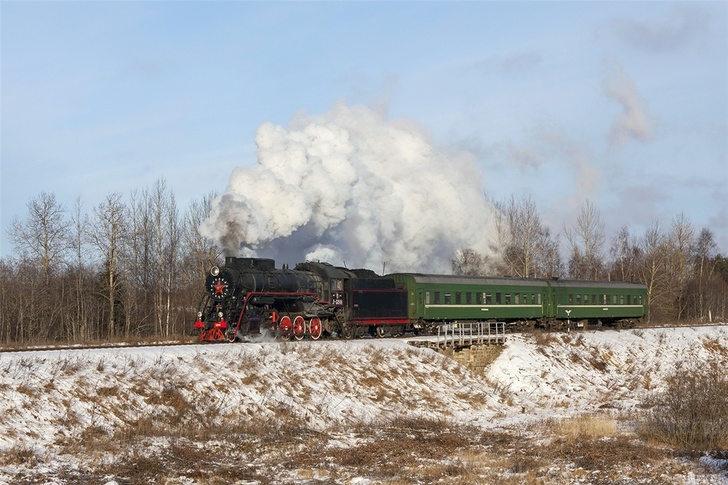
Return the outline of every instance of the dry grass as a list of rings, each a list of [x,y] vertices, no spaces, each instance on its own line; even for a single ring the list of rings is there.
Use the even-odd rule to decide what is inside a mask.
[[[0,466],[22,466],[30,468],[35,467],[38,461],[35,450],[27,446],[15,446],[0,453]]]
[[[16,392],[23,394],[31,398],[37,398],[39,394],[37,387],[29,383],[24,382],[20,384],[15,388]]]
[[[335,426],[325,431],[314,431],[301,419],[282,413],[272,420],[238,415],[223,423],[202,422],[175,425],[154,419],[138,420],[113,433],[103,428],[90,426],[67,452],[87,459],[89,470],[66,471],[65,483],[108,481],[112,475],[119,483],[176,483],[183,476],[200,484],[217,484],[238,482],[268,484],[279,483],[326,484],[348,483],[353,477],[364,477],[375,484],[440,483],[445,484],[500,483],[510,484],[605,483],[666,483],[667,478],[705,472],[697,463],[698,455],[692,456],[693,462],[675,459],[673,450],[640,438],[633,433],[621,431],[615,418],[605,415],[588,415],[564,419],[549,419],[524,428],[486,430],[449,421],[418,416],[403,416]],[[18,482],[32,483],[41,477],[34,451],[24,447],[3,455],[0,464],[21,466],[24,471]],[[93,458],[105,451],[118,457],[112,461]]]
[[[720,339],[716,338],[705,338],[702,342],[703,347],[719,356],[728,357],[728,347],[722,344]]]
[[[607,416],[582,415],[576,417],[560,420],[556,426],[556,434],[560,436],[565,440],[579,442],[585,440],[604,438],[611,438],[619,435],[617,424],[614,418]]]
[[[390,355],[392,350],[381,347],[371,345],[367,345],[364,349],[364,353],[369,357],[371,366],[376,366],[380,365],[390,360],[391,356]]]
[[[536,331],[532,334],[538,347],[546,347],[554,345],[559,342],[558,334],[542,331]]]

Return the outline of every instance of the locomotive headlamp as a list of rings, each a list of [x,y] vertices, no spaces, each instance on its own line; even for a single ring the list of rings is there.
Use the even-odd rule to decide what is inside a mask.
[[[202,315],[202,312],[198,312],[197,315],[198,319],[201,319]]]
[[[220,272],[220,271],[219,267],[215,265],[211,268],[210,272],[212,276],[217,276]]]
[[[221,320],[223,317],[223,312],[219,312],[218,315],[218,316]]]

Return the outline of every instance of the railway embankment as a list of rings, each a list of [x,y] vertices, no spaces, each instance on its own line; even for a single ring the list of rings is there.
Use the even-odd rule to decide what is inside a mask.
[[[411,347],[405,339],[384,339],[49,351],[0,354],[0,414],[0,483],[55,479],[55,483],[76,483],[80,480],[125,483],[155,479],[175,483],[214,483],[218,476],[226,483],[356,483],[419,482],[461,483],[465,482],[548,483],[609,481],[617,473],[630,480],[663,483],[675,477],[684,483],[726,483],[725,462],[700,450],[687,451],[645,439],[640,428],[650,409],[650,399],[667,388],[677,370],[728,364],[728,326],[509,335],[504,345],[486,347],[494,353],[483,357],[482,369],[471,368],[431,349]]]

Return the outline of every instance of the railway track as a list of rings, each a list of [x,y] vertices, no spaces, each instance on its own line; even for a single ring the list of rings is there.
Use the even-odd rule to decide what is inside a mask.
[[[59,351],[109,349],[107,350],[120,349],[147,348],[158,347],[195,346],[206,346],[210,343],[199,342],[196,338],[194,341],[182,342],[177,341],[146,343],[133,343],[97,344],[88,345],[80,344],[39,345],[25,346],[16,346],[0,347],[0,353],[38,352],[47,351]]]

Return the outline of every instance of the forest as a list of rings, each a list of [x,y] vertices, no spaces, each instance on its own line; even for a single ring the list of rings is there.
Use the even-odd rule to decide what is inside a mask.
[[[192,335],[194,319],[203,295],[205,275],[212,265],[221,263],[222,254],[212,241],[203,239],[196,230],[208,214],[214,195],[210,193],[181,210],[165,180],[160,178],[153,186],[127,194],[111,193],[88,213],[79,197],[72,208],[64,207],[52,193],[41,193],[27,201],[27,215],[12,220],[7,234],[13,246],[12,256],[0,259],[0,343],[11,344],[169,339]],[[544,224],[535,204],[529,197],[514,197],[504,202],[493,202],[497,209],[497,232],[489,256],[464,247],[451,257],[453,274],[483,274],[530,278],[561,278],[636,281],[648,286],[649,322],[695,324],[725,320],[728,313],[728,259],[720,253],[710,228],[696,228],[685,214],[678,214],[666,224],[656,221],[642,234],[633,234],[626,224],[615,234],[607,235],[602,216],[594,204],[586,200],[573,224],[554,231]]]

